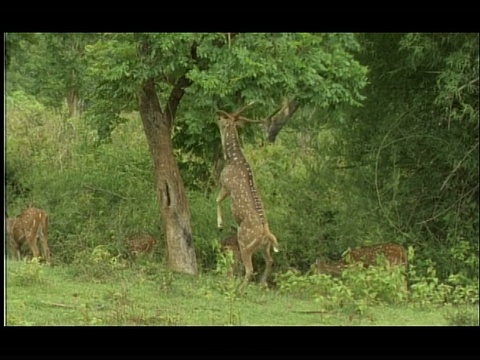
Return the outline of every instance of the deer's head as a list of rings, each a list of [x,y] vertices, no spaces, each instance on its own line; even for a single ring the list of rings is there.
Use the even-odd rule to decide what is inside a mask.
[[[245,106],[233,113],[228,113],[222,110],[217,110],[217,114],[218,116],[217,121],[217,125],[218,125],[223,139],[224,135],[227,130],[236,130],[236,127],[240,127],[244,125],[245,118],[241,117],[240,114],[245,108]]]
[[[261,121],[257,121],[246,118],[240,115],[247,107],[251,106],[254,102],[250,102],[239,109],[233,113],[229,113],[222,110],[217,110],[217,114],[218,116],[217,120],[217,124],[220,130],[222,143],[222,147],[225,148],[226,135],[228,134],[238,137],[237,127],[242,127],[247,122],[257,123],[261,123]]]

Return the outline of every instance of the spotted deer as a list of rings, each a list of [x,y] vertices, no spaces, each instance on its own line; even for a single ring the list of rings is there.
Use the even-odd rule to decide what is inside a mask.
[[[387,243],[361,247],[353,249],[346,255],[348,261],[348,257],[350,257],[351,262],[363,262],[364,267],[368,268],[370,266],[377,264],[377,256],[383,255],[390,264],[393,265],[401,266],[406,268],[407,264],[407,254],[406,250],[403,246],[396,244],[391,243]]]
[[[18,260],[20,259],[20,249],[25,242],[28,244],[35,258],[39,257],[40,253],[37,244],[37,239],[40,238],[43,258],[48,262],[50,262],[50,251],[48,245],[48,214],[43,210],[31,207],[28,207],[23,210],[21,214],[13,218],[7,218],[6,221],[7,232],[9,240],[9,244],[13,252],[14,257]]]
[[[383,255],[390,265],[395,266],[400,266],[407,276],[408,261],[406,249],[401,245],[390,243],[385,244],[380,244],[355,248],[349,251],[341,261],[328,262],[317,260],[316,265],[317,272],[321,274],[341,275],[342,271],[350,264],[355,263],[362,263],[364,268],[377,265],[377,257]],[[407,288],[408,283],[404,284]]]
[[[142,254],[152,254],[157,241],[154,237],[148,234],[137,234],[133,235],[126,239],[127,245],[128,250],[131,255],[135,257]]]
[[[220,131],[224,158],[226,162],[220,176],[220,191],[216,199],[218,228],[221,229],[223,221],[221,210],[221,203],[226,197],[231,196],[231,211],[238,226],[237,237],[241,259],[245,269],[244,286],[249,282],[253,274],[252,255],[257,249],[261,249],[266,263],[261,282],[265,284],[273,264],[273,259],[270,252],[272,245],[275,252],[278,252],[278,240],[270,231],[261,200],[257,191],[252,171],[241,149],[237,127],[250,120],[239,116],[244,107],[232,114],[219,110],[217,121]]]

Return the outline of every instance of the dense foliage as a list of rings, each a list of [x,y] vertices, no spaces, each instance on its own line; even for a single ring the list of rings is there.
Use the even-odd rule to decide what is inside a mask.
[[[218,239],[228,234],[218,234],[215,225],[215,192],[205,191],[215,185],[214,162],[219,150],[219,135],[214,123],[215,107],[230,111],[251,100],[257,101],[247,114],[250,118],[265,118],[286,99],[296,98],[301,105],[293,120],[283,129],[274,145],[263,146],[263,133],[258,125],[245,128],[245,155],[251,164],[272,229],[282,244],[282,252],[276,255],[277,272],[292,266],[306,272],[319,255],[337,259],[348,247],[379,242],[396,242],[415,247],[414,267],[423,275],[435,270],[442,282],[454,275],[459,283],[475,283],[478,279],[478,183],[478,34],[182,34],[7,34],[8,69],[6,79],[7,129],[6,168],[8,215],[16,214],[29,202],[51,213],[51,248],[55,261],[70,263],[103,244],[115,255],[122,250],[122,240],[130,233],[148,231],[161,238],[153,187],[152,166],[136,107],[135,94],[143,79],[155,77],[160,101],[164,105],[174,84],[183,76],[188,84],[176,117],[172,133],[175,155],[188,191],[197,257],[202,270],[215,270]],[[152,47],[148,56],[139,56],[138,45],[146,39]],[[164,252],[161,242],[156,251],[159,260]],[[87,111],[80,117],[71,107]],[[74,103],[68,101],[73,91],[76,95]]]
[[[367,88],[367,99],[363,108],[353,113],[353,120],[345,127],[349,140],[347,160],[353,164],[364,165],[365,179],[371,186],[362,186],[376,198],[383,222],[398,236],[402,236],[408,244],[414,245],[424,258],[433,260],[438,264],[441,275],[460,272],[467,277],[478,276],[479,204],[478,152],[479,138],[479,102],[478,93],[479,67],[478,34],[370,34],[362,36],[364,49],[359,59],[369,65],[371,85]]]

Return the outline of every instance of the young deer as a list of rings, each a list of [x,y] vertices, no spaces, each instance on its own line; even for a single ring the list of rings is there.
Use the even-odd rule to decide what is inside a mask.
[[[220,130],[223,152],[226,163],[220,177],[221,188],[216,200],[217,208],[217,222],[218,228],[222,228],[221,202],[230,195],[232,199],[231,208],[234,219],[238,225],[237,236],[240,254],[246,272],[243,284],[247,284],[253,275],[252,254],[258,249],[262,249],[266,263],[265,270],[260,281],[265,284],[272,267],[273,259],[270,253],[271,245],[276,253],[278,249],[278,242],[276,238],[270,231],[261,200],[256,188],[251,168],[244,156],[241,149],[237,130],[237,126],[248,120],[238,115],[245,107],[232,114],[219,111],[218,125]]]
[[[39,250],[37,244],[37,238],[40,238],[43,258],[48,262],[50,261],[50,251],[48,245],[48,214],[43,210],[31,207],[27,207],[21,214],[14,218],[7,218],[6,221],[7,232],[9,239],[9,243],[12,249],[14,257],[18,260],[20,259],[20,250],[22,245],[27,242],[33,254],[34,258],[39,257]]]
[[[152,254],[157,241],[154,237],[148,234],[139,234],[128,237],[126,241],[127,241],[127,246],[129,253],[133,256],[137,256],[141,254]]]

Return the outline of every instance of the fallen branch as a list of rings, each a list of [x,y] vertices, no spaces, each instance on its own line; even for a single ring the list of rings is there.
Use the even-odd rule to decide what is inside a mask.
[[[335,314],[325,311],[291,311],[295,313],[312,314],[326,314],[335,315]]]
[[[66,308],[72,308],[74,309],[78,307],[64,304],[56,303],[52,303],[42,302],[42,304],[50,306]]]

